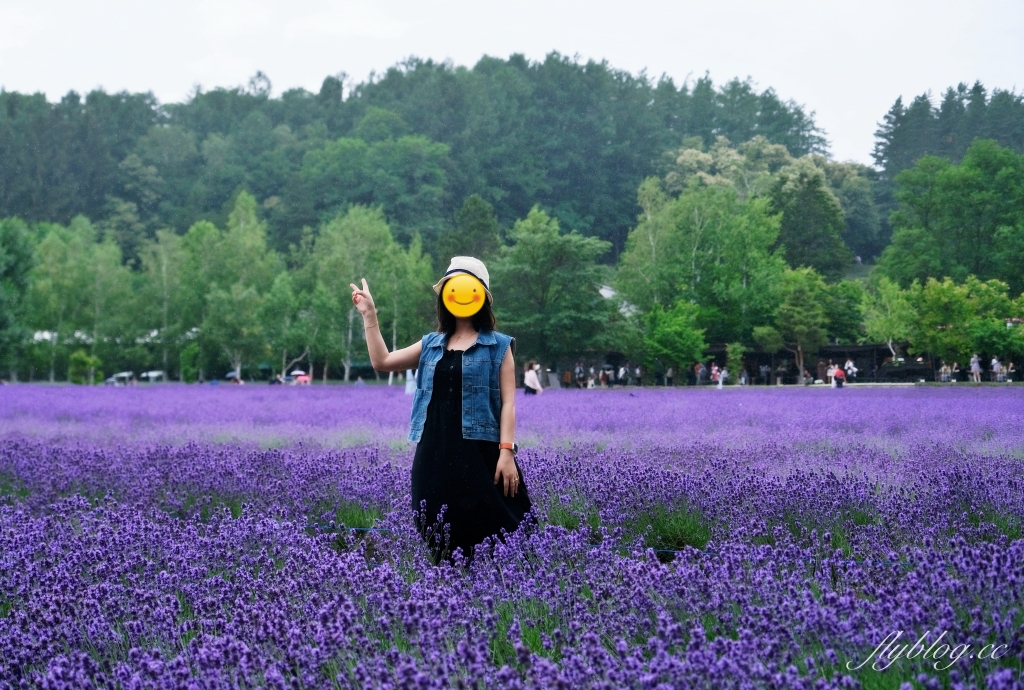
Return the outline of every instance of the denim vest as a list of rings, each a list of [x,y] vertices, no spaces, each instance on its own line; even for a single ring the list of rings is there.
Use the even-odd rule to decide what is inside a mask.
[[[514,338],[495,331],[483,331],[478,334],[476,343],[464,352],[462,358],[463,405],[462,422],[463,438],[499,442],[500,422],[501,398],[499,380],[500,367],[510,346],[514,354]],[[445,335],[441,333],[429,333],[422,338],[422,348],[416,380],[417,386],[414,397],[411,416],[409,441],[420,442],[432,391],[433,378],[436,365],[443,355],[445,347]]]

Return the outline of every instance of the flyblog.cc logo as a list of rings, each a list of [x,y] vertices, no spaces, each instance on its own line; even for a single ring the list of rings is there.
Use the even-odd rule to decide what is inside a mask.
[[[944,630],[929,646],[925,646],[932,631],[926,631],[912,644],[897,644],[900,639],[904,635],[904,631],[896,631],[886,636],[867,658],[855,665],[853,661],[848,661],[846,665],[848,670],[859,670],[870,663],[870,668],[882,672],[901,659],[913,660],[919,658],[923,660],[933,660],[933,667],[937,670],[946,670],[965,657],[969,659],[999,659],[1007,653],[1007,644],[986,644],[975,651],[975,646],[968,644],[950,644],[943,641],[947,634]]]

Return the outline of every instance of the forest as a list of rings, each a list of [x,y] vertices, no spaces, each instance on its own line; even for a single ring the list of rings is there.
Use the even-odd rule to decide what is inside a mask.
[[[70,93],[53,103],[40,94],[0,93],[0,365],[11,379],[97,381],[113,371],[161,369],[184,381],[222,376],[228,370],[261,379],[301,364],[324,378],[348,378],[366,357],[348,299],[348,282],[365,275],[371,282],[389,343],[404,345],[432,327],[433,277],[458,253],[475,254],[491,265],[500,327],[517,335],[523,352],[555,366],[618,352],[657,371],[698,360],[710,343],[791,353],[798,362],[825,343],[875,342],[948,359],[965,359],[976,349],[1004,359],[1022,356],[1024,220],[1024,98],[1014,92],[959,84],[935,102],[926,93],[881,114],[872,166],[834,161],[812,111],[748,80],[716,84],[707,76],[680,84],[552,53],[542,60],[484,58],[470,68],[412,58],[356,85],[342,75],[326,77],[318,94],[295,88],[273,97],[269,78],[258,72],[244,88],[198,89],[182,103],[161,104],[150,94]],[[941,321],[953,306],[965,317],[964,324]]]

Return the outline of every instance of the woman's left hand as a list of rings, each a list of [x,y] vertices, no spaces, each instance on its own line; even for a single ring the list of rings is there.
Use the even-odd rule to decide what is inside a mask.
[[[519,479],[519,474],[515,463],[513,451],[507,449],[501,449],[493,483],[497,486],[501,481],[504,495],[514,497],[518,489]]]

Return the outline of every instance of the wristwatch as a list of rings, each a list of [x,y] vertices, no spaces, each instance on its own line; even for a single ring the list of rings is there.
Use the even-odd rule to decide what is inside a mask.
[[[508,449],[513,452],[514,456],[518,454],[519,449],[518,444],[514,443],[499,443],[499,449]]]

